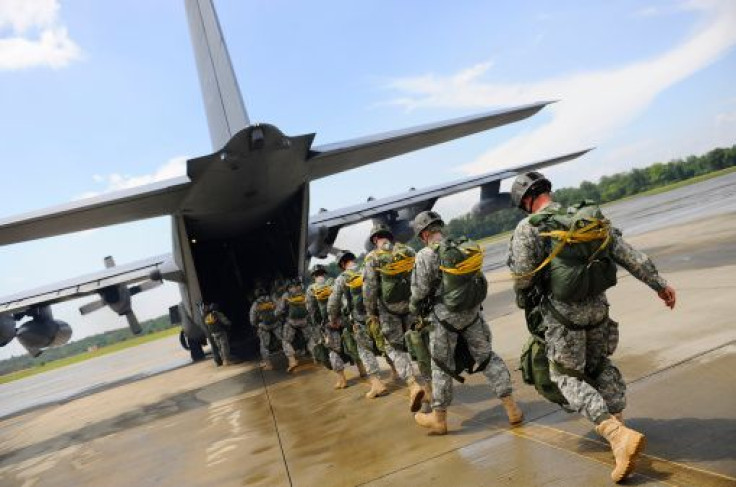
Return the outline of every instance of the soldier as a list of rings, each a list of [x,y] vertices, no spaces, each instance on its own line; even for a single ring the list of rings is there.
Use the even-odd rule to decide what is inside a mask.
[[[309,351],[311,354],[317,342],[312,329],[308,323],[308,312],[306,306],[306,299],[301,280],[300,278],[293,278],[288,285],[288,289],[283,295],[277,306],[277,316],[283,317],[285,321],[282,331],[282,345],[288,360],[287,372],[293,371],[298,365],[293,344],[297,331],[301,332],[306,342]]]
[[[487,282],[482,271],[483,253],[476,244],[465,239],[448,239],[443,234],[444,223],[439,214],[433,211],[423,211],[416,216],[413,225],[417,235],[426,246],[417,253],[412,280],[411,310],[428,316],[432,324],[430,331],[430,348],[432,359],[432,412],[415,414],[417,424],[429,428],[431,436],[447,434],[446,410],[451,403],[453,390],[452,375],[456,375],[456,347],[464,346],[485,376],[504,406],[509,422],[514,426],[523,420],[523,414],[514,401],[509,370],[501,358],[491,348],[491,331],[482,314],[481,307],[487,292]]]
[[[251,325],[256,327],[260,343],[260,351],[262,360],[261,367],[265,370],[272,370],[273,366],[270,357],[270,349],[273,337],[276,340],[281,341],[281,325],[279,320],[276,315],[276,304],[272,298],[264,288],[257,288],[255,291],[256,298],[251,306],[249,315]]]
[[[595,430],[610,443],[617,464],[610,476],[618,483],[631,473],[637,456],[645,446],[645,436],[623,425],[623,412],[625,405],[625,384],[620,372],[608,357],[614,351],[618,336],[618,325],[609,318],[605,290],[616,284],[616,264],[620,265],[655,291],[668,307],[673,308],[676,300],[675,292],[658,273],[653,263],[648,257],[625,242],[620,231],[610,226],[594,202],[585,201],[566,209],[551,199],[551,182],[538,172],[530,172],[517,177],[512,186],[511,195],[513,204],[531,215],[518,223],[510,243],[508,264],[514,276],[518,305],[526,310],[528,318],[533,311],[540,315],[537,326],[546,344],[546,355],[549,361],[549,378],[558,388],[568,408],[579,412],[596,425]]]
[[[402,244],[393,242],[393,235],[388,225],[378,224],[373,227],[369,237],[375,248],[366,257],[364,262],[363,287],[364,303],[370,320],[379,320],[382,334],[385,339],[386,352],[393,363],[399,375],[409,385],[410,410],[416,413],[420,408],[427,391],[418,381],[413,369],[410,355],[405,345],[404,335],[413,325],[415,318],[409,311],[410,285],[410,276],[415,254],[413,249]]]
[[[344,251],[337,255],[337,264],[343,271],[335,280],[332,293],[329,298],[327,307],[328,311],[330,326],[335,329],[339,327],[339,323],[343,320],[346,326],[351,326],[354,334],[360,359],[368,375],[371,386],[370,390],[365,396],[370,399],[385,395],[387,391],[385,384],[380,380],[380,370],[376,357],[373,352],[373,344],[367,328],[366,312],[363,300],[362,288],[363,280],[362,271],[358,268],[355,255],[348,251]]]
[[[215,345],[218,351],[223,364],[226,365],[231,365],[230,349],[229,344],[228,331],[231,326],[230,320],[221,312],[217,308],[215,302],[204,306],[204,322],[209,329]]]
[[[341,355],[343,350],[340,324],[335,327],[328,322],[327,307],[328,300],[333,291],[333,285],[332,280],[327,278],[327,271],[323,265],[317,264],[312,269],[310,274],[314,282],[307,289],[307,306],[315,331],[325,336],[325,344],[329,352],[330,365],[337,376],[337,381],[334,389],[343,389],[348,386],[344,371],[345,365]]]

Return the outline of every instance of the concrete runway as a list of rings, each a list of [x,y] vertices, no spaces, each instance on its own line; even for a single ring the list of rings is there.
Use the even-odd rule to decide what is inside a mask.
[[[305,363],[294,376],[278,371],[264,373],[249,364],[217,369],[209,362],[179,366],[186,352],[176,350],[173,337],[44,375],[0,386],[0,403],[5,416],[0,421],[0,485],[7,486],[295,486],[409,485],[453,486],[595,486],[610,485],[611,453],[586,421],[545,401],[513,371],[514,386],[527,420],[522,427],[509,428],[499,402],[479,375],[471,376],[464,385],[456,385],[448,437],[429,437],[412,422],[405,389],[393,383],[391,395],[370,401],[363,397],[369,386],[349,370],[351,388],[334,392],[330,372]],[[656,231],[637,232],[619,222],[631,242],[652,255],[663,274],[678,291],[678,307],[668,311],[651,290],[621,271],[619,285],[609,293],[613,317],[620,322],[621,341],[614,357],[628,383],[627,423],[648,435],[649,445],[628,485],[736,486],[736,274],[736,213],[691,219],[693,210],[678,204],[676,195],[654,213]],[[484,308],[492,323],[495,350],[515,369],[526,334],[521,313],[514,307],[506,271],[491,272],[491,292]],[[620,220],[649,212],[649,200],[629,200]],[[45,376],[50,391],[76,388],[72,399],[60,401],[55,393],[39,392]],[[699,202],[698,191],[710,192],[698,185],[687,188],[690,201]],[[732,209],[732,197],[711,206]],[[93,384],[79,384],[97,374]],[[733,179],[724,188],[733,194]],[[161,373],[162,364],[176,367]]]

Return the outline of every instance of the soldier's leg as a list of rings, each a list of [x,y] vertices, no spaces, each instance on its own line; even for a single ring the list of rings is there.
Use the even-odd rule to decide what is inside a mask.
[[[492,350],[492,336],[490,328],[480,313],[478,317],[471,326],[464,331],[463,335],[468,345],[468,348],[476,363],[480,364],[490,356],[488,364],[483,373],[496,393],[497,397],[502,398],[508,396],[512,393],[512,387],[509,369],[501,357]]]
[[[289,358],[293,358],[295,355],[295,351],[293,346],[293,342],[295,337],[296,331],[295,329],[288,320],[284,324],[282,331],[282,344],[284,351],[285,355]]]
[[[411,358],[408,352],[404,350],[403,331],[401,318],[392,314],[381,312],[380,316],[381,328],[382,333],[386,341],[386,351],[388,355],[393,363],[400,378],[408,382],[414,379],[415,374],[412,367]]]
[[[436,360],[444,364],[447,369],[454,370],[455,364],[454,357],[454,353],[457,342],[457,335],[448,331],[439,323],[433,319],[433,326],[430,332],[430,353],[433,358],[431,367],[432,369],[432,409],[435,410],[445,411],[452,401],[453,397],[453,378],[437,365]]]
[[[612,352],[608,326],[605,324],[587,331],[586,363],[588,370],[599,374],[594,378],[594,385],[605,401],[611,414],[618,415],[626,408],[626,386],[621,373],[608,357]]]
[[[380,371],[378,362],[372,350],[372,342],[369,336],[365,324],[361,323],[356,323],[353,329],[354,336],[356,341],[359,356],[369,376],[378,376]]]
[[[340,353],[342,349],[341,342],[341,336],[340,331],[331,329],[326,332],[326,345],[329,350],[329,358],[333,371],[338,372],[343,371],[345,366]]]
[[[229,342],[229,338],[226,332],[220,332],[217,337],[219,350],[224,364],[228,366],[231,362]]]
[[[271,338],[271,333],[266,329],[259,326],[258,331],[258,335],[260,342],[260,351],[261,357],[264,362],[269,359],[270,352],[269,350]]]
[[[547,345],[547,355],[549,360],[568,370],[578,374],[583,374],[586,362],[586,332],[568,329],[546,312],[543,320],[547,328],[545,338]],[[610,414],[606,402],[598,391],[582,379],[559,371],[550,363],[550,379],[556,383],[571,408],[581,413],[589,420],[597,424],[609,418]]]

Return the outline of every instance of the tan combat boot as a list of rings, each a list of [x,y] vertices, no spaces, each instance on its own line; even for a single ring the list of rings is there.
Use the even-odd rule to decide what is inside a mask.
[[[505,408],[509,423],[512,425],[516,425],[520,424],[523,420],[523,413],[516,403],[512,395],[510,393],[509,395],[501,398],[502,403],[504,408]]]
[[[295,370],[298,366],[298,362],[296,358],[292,356],[288,357],[288,363],[287,372],[291,372]]]
[[[385,385],[377,375],[373,375],[368,378],[371,384],[371,388],[369,392],[365,394],[365,398],[372,399],[387,394],[387,389]]]
[[[417,424],[421,426],[429,429],[428,435],[446,435],[447,431],[446,410],[438,410],[436,409],[429,413],[416,413],[414,417]]]
[[[620,413],[613,413],[612,416],[618,420],[621,424],[624,424],[623,412],[618,412]]]
[[[629,475],[634,470],[636,457],[642,452],[646,444],[646,439],[644,435],[626,427],[614,418],[612,417],[595,426],[596,432],[602,436],[609,442],[612,449],[616,464],[614,469],[611,473],[612,480],[617,483],[621,481]]]
[[[390,370],[391,370],[390,379],[393,381],[398,381],[400,377],[393,363],[389,362]]]
[[[415,412],[419,411],[421,407],[422,400],[425,394],[425,391],[422,386],[419,385],[414,377],[410,377],[407,382],[409,388],[410,404],[410,411]]]
[[[335,389],[344,389],[348,387],[347,381],[344,370],[340,370],[342,371],[335,371],[335,373],[338,377],[338,379],[334,386]]]
[[[273,366],[270,360],[265,360],[260,363],[262,370],[266,371],[270,371],[273,370]]]

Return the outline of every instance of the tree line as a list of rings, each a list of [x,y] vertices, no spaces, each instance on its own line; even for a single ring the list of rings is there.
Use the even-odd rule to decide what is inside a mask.
[[[716,171],[736,166],[736,145],[729,148],[718,148],[699,156],[693,156],[664,163],[657,163],[645,168],[637,168],[629,171],[601,177],[597,183],[583,181],[578,187],[562,188],[554,191],[553,198],[565,207],[588,198],[602,204]],[[518,222],[527,215],[522,211],[514,208],[509,208],[487,215],[479,217],[467,214],[449,221],[446,228],[449,236],[464,235],[472,239],[480,239],[514,229]]]

